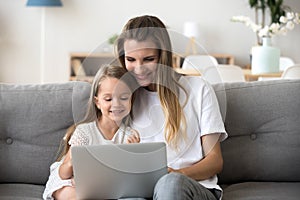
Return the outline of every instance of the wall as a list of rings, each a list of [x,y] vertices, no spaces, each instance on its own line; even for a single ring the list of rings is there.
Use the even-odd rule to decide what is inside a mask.
[[[183,23],[190,20],[198,22],[201,29],[198,41],[208,53],[227,53],[235,55],[237,65],[244,66],[249,63],[250,48],[255,44],[255,34],[243,24],[230,22],[230,18],[234,15],[247,15],[253,18],[254,14],[248,5],[248,0],[229,0],[225,1],[217,0],[187,0],[178,2],[171,0],[154,0],[150,1],[142,0],[113,1],[95,0],[62,0],[64,7],[54,8],[45,8],[45,82],[62,82],[67,81],[70,73],[69,64],[69,53],[74,52],[91,52],[103,45],[109,36],[120,32],[122,27],[130,17],[145,14],[153,14],[161,18],[170,29],[183,33]],[[42,7],[26,7],[26,0],[0,0],[0,81],[11,83],[41,83],[40,66],[40,42]],[[280,47],[282,54],[293,58],[296,62],[300,63],[300,57],[298,53],[300,49],[300,25],[296,25],[295,29],[284,36],[280,36],[273,39],[273,44]],[[285,0],[285,4],[290,6],[295,11],[300,12],[300,1]],[[179,44],[184,52],[186,44]]]

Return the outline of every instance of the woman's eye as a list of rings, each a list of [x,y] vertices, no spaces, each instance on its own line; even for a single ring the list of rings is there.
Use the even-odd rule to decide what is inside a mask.
[[[109,98],[107,98],[103,100],[107,101],[111,101],[113,99]]]
[[[127,57],[126,60],[130,62],[132,62],[136,60],[133,58]]]
[[[130,98],[126,97],[122,97],[121,100],[128,100]]]
[[[144,59],[146,62],[151,62],[155,60],[155,57],[148,57]]]

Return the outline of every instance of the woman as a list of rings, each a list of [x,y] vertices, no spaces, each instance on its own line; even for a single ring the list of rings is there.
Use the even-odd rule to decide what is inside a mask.
[[[158,17],[146,15],[134,18],[128,21],[124,28],[117,42],[117,49],[120,63],[134,76],[141,87],[136,91],[135,101],[132,109],[133,115],[132,127],[140,132],[141,142],[151,142],[166,141],[167,147],[169,173],[161,178],[156,184],[153,199],[220,199],[222,190],[217,184],[217,174],[222,170],[223,162],[220,146],[220,141],[224,140],[227,136],[221,116],[217,100],[214,92],[211,86],[200,77],[187,77],[177,74],[172,68],[172,52],[170,38],[165,26]]]

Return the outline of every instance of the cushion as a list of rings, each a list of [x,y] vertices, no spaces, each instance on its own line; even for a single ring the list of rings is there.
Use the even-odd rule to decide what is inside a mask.
[[[214,86],[219,101],[225,117],[225,127],[229,135],[228,139],[221,143],[224,162],[223,172],[219,175],[221,184],[227,184],[248,181],[300,181],[300,158],[299,154],[300,150],[300,80],[276,80],[272,81],[266,81],[239,83],[221,84]],[[223,88],[225,88],[226,102],[224,103],[224,92]]]
[[[270,200],[268,199],[277,200],[298,200],[300,196],[300,182],[247,182],[249,183],[244,183],[236,184],[229,186],[224,190],[223,200]]]
[[[3,200],[40,200],[42,199],[42,195],[44,191],[45,187],[40,185],[24,184],[0,184],[0,199]]]
[[[0,183],[24,183],[45,184],[48,178],[50,165],[57,157],[59,144],[69,126],[77,122],[82,119],[86,111],[87,102],[90,91],[90,84],[82,82],[69,82],[67,83],[23,85],[0,84],[0,137],[1,141],[0,146]]]

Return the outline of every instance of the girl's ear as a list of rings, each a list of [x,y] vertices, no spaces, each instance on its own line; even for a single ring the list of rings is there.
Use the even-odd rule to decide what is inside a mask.
[[[100,106],[98,100],[99,100],[97,96],[94,96],[93,101],[98,109],[100,109]]]

